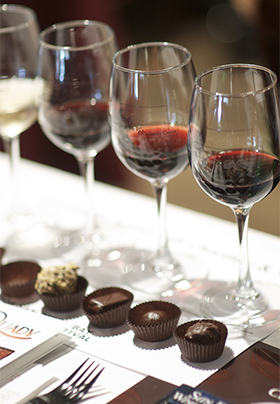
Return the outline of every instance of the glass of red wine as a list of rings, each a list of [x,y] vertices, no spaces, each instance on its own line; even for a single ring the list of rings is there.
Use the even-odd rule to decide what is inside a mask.
[[[151,183],[157,204],[158,220],[158,240],[156,253],[146,251],[136,252],[124,266],[125,280],[134,289],[152,294],[158,294],[171,287],[174,282],[183,278],[182,267],[172,255],[168,245],[165,218],[167,183],[173,178],[177,176],[185,170],[189,164],[187,150],[188,124],[190,103],[195,75],[191,54],[187,49],[179,45],[163,42],[152,42],[133,45],[119,51],[114,57],[110,85],[110,116],[112,139],[112,144],[117,156],[128,170]],[[142,215],[145,220],[145,212],[137,212]]]
[[[114,31],[106,24],[101,22],[84,20],[59,23],[47,28],[40,34],[39,43],[38,70],[37,78],[41,81],[43,89],[39,102],[38,120],[44,133],[53,144],[76,157],[84,180],[87,198],[87,215],[85,228],[73,235],[65,233],[57,235],[54,245],[57,249],[67,247],[71,248],[83,244],[94,253],[98,254],[100,247],[101,234],[95,219],[93,194],[94,190],[94,163],[96,155],[104,149],[110,142],[110,132],[108,120],[108,89],[113,55],[117,50],[117,43]]]
[[[215,317],[239,325],[257,325],[266,323],[265,313],[272,309],[279,309],[279,289],[264,282],[253,283],[249,265],[247,240],[249,213],[253,205],[260,201],[272,192],[279,182],[280,168],[280,142],[279,138],[280,120],[279,88],[275,73],[264,67],[244,64],[234,64],[216,67],[200,74],[195,81],[191,106],[188,145],[190,164],[193,175],[199,185],[212,199],[233,209],[238,229],[239,251],[239,278],[237,283],[222,285],[209,291],[202,303],[202,312],[207,317]]]

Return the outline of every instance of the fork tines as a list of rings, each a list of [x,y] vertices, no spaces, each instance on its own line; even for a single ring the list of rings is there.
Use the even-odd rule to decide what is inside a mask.
[[[70,403],[75,403],[83,397],[90,389],[103,371],[104,367],[93,377],[91,377],[99,366],[99,363],[92,369],[95,362],[94,360],[77,378],[75,378],[88,360],[87,358],[68,378],[57,387],[54,391],[59,394],[61,398],[65,398]]]

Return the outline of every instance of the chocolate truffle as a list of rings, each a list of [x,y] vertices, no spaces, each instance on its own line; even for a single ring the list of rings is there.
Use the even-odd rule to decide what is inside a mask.
[[[174,304],[164,301],[148,301],[140,304],[131,309],[128,313],[127,318],[127,322],[129,326],[134,333],[136,337],[142,340],[152,342],[162,341],[171,337],[174,329],[178,322],[181,312],[180,308]]]
[[[99,289],[84,297],[82,304],[82,309],[92,325],[99,328],[108,328],[118,326],[125,323],[127,313],[134,297],[132,293],[122,288],[116,287],[108,287]]]
[[[43,268],[38,274],[35,285],[35,290],[48,309],[57,312],[67,312],[75,310],[79,308],[88,285],[87,280],[81,276],[78,276],[77,271],[79,267],[73,263],[62,265],[55,265]]]
[[[227,336],[227,329],[225,325],[218,321],[210,319],[203,319],[199,320],[195,320],[179,325],[174,331],[174,337],[180,349],[183,358],[189,361],[196,362],[207,362],[215,360],[221,356],[223,352]]]
[[[78,275],[77,274],[78,265],[72,263],[64,265],[59,265],[42,268],[37,277],[35,284],[35,288],[39,295],[45,294],[58,295],[69,294],[73,293],[76,289]]]
[[[38,272],[42,269],[36,262],[28,261],[16,261],[14,262],[10,262],[4,265],[0,266],[0,285],[2,290],[2,294],[6,297],[14,299],[21,298],[25,298],[30,296],[35,293],[34,286]]]
[[[77,280],[75,289],[71,293],[57,294],[46,293],[38,294],[40,298],[44,303],[46,308],[55,312],[67,312],[75,310],[80,308],[81,303],[84,297],[88,284],[87,280],[81,276],[77,276]]]

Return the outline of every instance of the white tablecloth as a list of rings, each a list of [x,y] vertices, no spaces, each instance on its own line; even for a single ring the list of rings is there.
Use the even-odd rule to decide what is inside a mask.
[[[67,347],[54,357],[46,358],[44,364],[61,379],[77,366],[77,357],[81,358],[88,355],[98,358],[107,367],[99,382],[108,388],[110,392],[91,401],[97,404],[105,403],[147,375],[150,375],[177,385],[184,383],[195,386],[201,382],[257,340],[265,337],[278,327],[279,323],[275,322],[265,327],[253,327],[241,332],[239,328],[230,330],[223,355],[216,361],[202,365],[187,364],[181,358],[180,351],[173,338],[160,343],[150,344],[136,339],[132,331],[125,325],[115,329],[101,330],[90,326],[87,319],[79,310],[73,317],[65,319],[65,333],[71,337],[76,346],[74,350]],[[170,247],[174,255],[189,265],[185,271],[192,278],[205,275],[210,282],[236,280],[238,276],[237,261],[237,232],[234,224],[176,206],[168,205],[167,212],[167,224],[170,241]],[[84,191],[81,177],[23,160],[17,194],[21,193],[25,208],[51,225],[73,230],[82,226],[84,217]],[[97,182],[95,192],[95,206],[99,223],[108,241],[107,248],[113,250],[122,247],[150,249],[155,248],[156,207],[153,199]],[[279,238],[274,236],[250,229],[249,234],[249,253],[253,278],[259,281],[267,281],[280,285]],[[5,261],[22,258],[37,259],[42,266],[73,260],[79,256],[79,250],[70,251],[50,257],[50,249],[42,249],[39,238],[37,247],[10,249],[5,257]],[[9,211],[9,193],[10,185],[6,155],[0,153],[0,162],[2,193],[1,199],[2,229],[0,242],[4,247],[6,238],[13,234],[5,216]],[[192,318],[197,318],[195,302],[189,300],[189,289],[182,292],[159,297],[175,302],[183,309],[180,323]],[[91,272],[88,292],[97,287],[122,283],[120,272],[114,274],[109,266],[105,272],[103,285],[93,282],[102,279],[99,274],[96,278]],[[22,307],[25,309],[50,314],[40,300]],[[151,299],[149,295],[135,293],[134,304]],[[81,266],[82,275],[89,275]],[[30,223],[34,220],[31,214]]]

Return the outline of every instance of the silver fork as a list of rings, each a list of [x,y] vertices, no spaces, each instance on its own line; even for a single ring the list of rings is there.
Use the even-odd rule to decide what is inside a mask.
[[[79,402],[83,397],[90,389],[96,381],[104,369],[103,367],[95,376],[91,377],[99,365],[95,366],[86,377],[85,375],[93,365],[95,363],[93,362],[85,369],[81,375],[76,378],[75,377],[88,360],[87,358],[70,376],[52,391],[44,395],[35,398],[25,403],[26,404],[63,404],[65,403],[70,404],[74,404]]]

